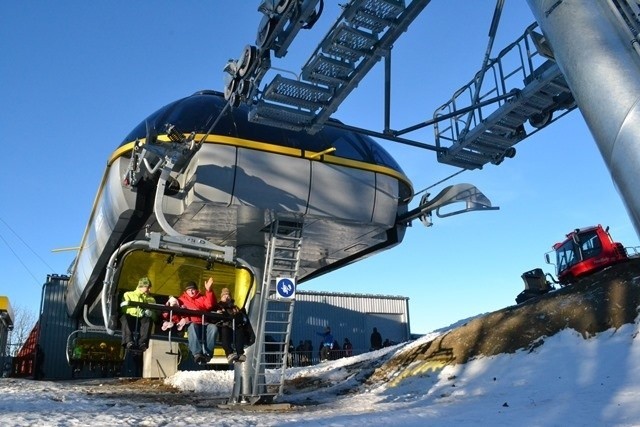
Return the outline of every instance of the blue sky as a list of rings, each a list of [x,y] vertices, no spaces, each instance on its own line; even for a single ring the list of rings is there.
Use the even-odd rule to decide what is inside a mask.
[[[42,285],[48,273],[65,274],[76,253],[51,250],[79,245],[107,159],[128,132],[156,108],[201,89],[223,89],[223,67],[228,59],[239,57],[245,45],[252,44],[262,15],[257,11],[258,1],[161,1],[115,1],[3,2],[0,8],[0,131],[4,162],[0,170],[0,191],[4,198],[0,210],[0,295],[7,295],[13,305],[38,310]],[[544,264],[543,255],[572,228],[600,223],[611,227],[611,235],[626,246],[639,246],[638,239],[604,163],[581,114],[577,110],[517,145],[517,157],[479,171],[468,171],[431,190],[433,195],[446,185],[468,181],[481,189],[500,210],[472,213],[436,220],[430,229],[415,221],[401,246],[305,284],[303,289],[409,296],[412,332],[424,333],[474,315],[511,305],[523,286],[520,274],[539,266],[552,273],[554,267]],[[496,2],[487,0],[433,1],[396,44],[393,51],[391,128],[401,129],[426,120],[480,69],[488,41],[488,29]],[[381,131],[383,127],[383,71],[379,63],[333,116],[349,124]],[[433,152],[381,141],[403,168],[419,191],[459,170],[437,162]],[[273,66],[298,72],[338,15],[337,2],[328,1],[317,25],[294,41],[286,58],[273,60]],[[534,19],[525,1],[506,2],[493,53],[515,40]],[[409,136],[433,145],[432,127]]]

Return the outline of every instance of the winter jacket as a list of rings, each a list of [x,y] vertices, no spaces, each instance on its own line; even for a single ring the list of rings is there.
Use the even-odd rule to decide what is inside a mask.
[[[179,303],[181,307],[192,310],[207,311],[211,311],[217,302],[215,295],[212,291],[207,291],[204,295],[199,292],[196,293],[194,297],[190,297],[185,291],[178,299]],[[198,324],[202,324],[202,316],[198,315],[188,317],[190,322]],[[211,323],[205,319],[205,324]]]
[[[155,298],[149,295],[146,295],[142,292],[138,291],[138,289],[133,290],[125,293],[123,297],[123,304],[130,301],[135,302],[154,304],[156,303]],[[123,313],[135,317],[143,317],[145,314],[145,309],[138,307],[123,305]],[[156,313],[153,311],[150,310],[146,313],[152,315],[148,317],[156,318]]]
[[[239,308],[235,304],[234,299],[229,299],[225,302],[221,301],[216,304],[213,311],[220,312],[228,315],[229,319],[218,322],[218,325],[222,326],[233,327],[233,319],[235,318],[237,327],[244,324],[244,317]]]
[[[323,340],[322,345],[326,347],[332,348],[334,340],[333,336],[330,331],[325,331],[327,332],[317,332],[316,334],[324,337]]]

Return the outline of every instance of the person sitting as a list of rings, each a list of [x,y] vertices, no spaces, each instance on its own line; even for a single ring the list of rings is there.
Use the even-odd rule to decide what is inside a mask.
[[[330,357],[330,353],[333,346],[334,339],[331,333],[331,328],[328,326],[326,326],[323,332],[317,332],[317,335],[324,337],[321,344],[320,355],[321,362],[328,361]]]
[[[170,314],[170,312],[163,312],[163,318],[164,320],[161,329],[165,331],[176,327],[177,331],[182,331],[183,328],[188,321],[188,317],[182,317],[176,314]],[[180,304],[177,298],[170,296],[168,300],[165,305],[169,307],[180,308]]]
[[[187,331],[188,339],[188,347],[193,356],[196,363],[200,364],[204,364],[208,363],[213,354],[215,346],[217,334],[217,328],[215,324],[210,322],[204,317],[200,315],[186,316],[184,323],[190,323]],[[179,306],[192,310],[207,311],[211,311],[217,302],[214,292],[211,290],[213,283],[213,279],[209,278],[205,283],[205,294],[201,294],[195,282],[191,281],[187,282],[184,288],[184,292],[178,299]]]
[[[228,288],[223,288],[221,292],[220,299],[216,307],[216,311],[220,313],[225,313],[229,315],[229,319],[218,322],[218,330],[220,334],[223,349],[229,363],[238,362],[243,362],[247,359],[244,353],[245,335],[243,328],[244,323],[243,314],[232,299]],[[235,353],[232,347],[232,341],[235,348]]]
[[[121,304],[122,312],[121,317],[122,345],[125,349],[144,352],[148,347],[149,339],[153,322],[157,314],[151,310],[129,305],[129,302],[135,302],[155,304],[155,300],[149,293],[152,286],[148,277],[141,277],[135,290],[124,293],[123,300]]]

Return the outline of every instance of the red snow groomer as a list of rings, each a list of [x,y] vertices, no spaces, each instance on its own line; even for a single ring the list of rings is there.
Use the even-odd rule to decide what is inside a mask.
[[[570,285],[578,279],[601,270],[612,265],[628,260],[629,256],[622,243],[614,242],[608,231],[609,227],[604,228],[600,225],[588,227],[577,228],[566,235],[566,239],[552,246],[553,250],[545,254],[545,259],[548,264],[556,264],[556,281],[549,273],[545,273],[539,268],[526,272],[522,276],[525,283],[525,289],[515,298],[518,304],[536,296],[542,295],[554,289],[554,283],[563,286]],[[555,263],[550,257],[555,252]]]
[[[627,252],[621,243],[614,242],[608,231],[609,227],[604,228],[600,225],[582,228],[578,228],[567,234],[564,241],[552,246],[556,256],[555,262],[557,279],[561,286],[565,286],[574,282],[578,279],[612,265],[628,260]],[[546,253],[545,257],[546,261],[551,264],[550,253]]]

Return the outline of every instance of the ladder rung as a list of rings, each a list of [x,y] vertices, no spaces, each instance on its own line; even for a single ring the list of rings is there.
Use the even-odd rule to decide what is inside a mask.
[[[557,79],[551,80],[548,84],[548,86],[554,90],[554,92],[558,93],[565,92],[570,92],[570,90],[564,79],[564,77],[561,78],[563,79]]]
[[[302,238],[298,236],[291,236],[276,234],[276,236],[275,237],[280,240],[293,241],[295,240],[298,241]]]
[[[294,271],[295,269],[294,270],[295,265],[290,267],[277,265],[272,265],[271,268],[272,270],[277,271]]]
[[[321,49],[324,53],[347,60],[351,62],[355,62],[372,53],[371,49],[377,43],[378,39],[376,36],[346,25],[346,23],[341,23],[321,45]]]
[[[319,53],[319,54],[311,59],[303,68],[302,75],[303,79],[310,81],[319,81],[329,85],[334,86],[348,83],[349,75],[354,71],[354,65],[351,63],[332,58]]]
[[[467,149],[462,147],[455,147],[457,148],[454,152],[453,150],[441,156],[448,158],[454,158],[459,160],[463,160],[472,163],[485,164],[487,157],[481,154]]]
[[[305,108],[314,111],[320,108],[330,100],[333,91],[310,83],[282,77],[279,73],[269,84],[266,88],[263,94],[263,99],[302,108]]]
[[[277,278],[276,276],[281,277],[294,277],[296,273],[296,271],[292,268],[293,269],[276,268],[272,268],[272,273],[276,273],[272,275],[272,276],[269,284],[272,289],[270,289],[274,292],[276,292]]]
[[[296,265],[299,260],[298,254],[292,254],[296,256],[294,257],[287,258],[273,259],[271,261],[271,267],[275,268],[286,269],[294,269]]]
[[[525,103],[528,105],[534,106],[539,108],[548,106],[554,104],[555,102],[553,99],[556,94],[547,94],[543,92],[535,92],[524,98]]]
[[[498,129],[503,132],[506,133],[516,133],[517,131],[517,126],[512,126],[507,123],[496,122],[496,123],[491,124],[490,127],[492,129]]]
[[[297,250],[283,251],[277,251],[277,254],[274,253],[271,258],[271,260],[276,261],[285,262],[289,262],[297,260],[298,256],[299,249],[295,249]]]
[[[502,135],[497,134],[488,132],[484,132],[479,136],[486,141],[494,144],[500,146],[510,146],[512,138],[506,137]]]
[[[272,267],[272,272],[276,272],[279,273],[278,276],[282,276],[293,277],[295,274],[295,269],[293,268],[282,268]],[[276,277],[272,277],[272,281],[271,285],[275,286]]]
[[[294,249],[290,250],[278,250],[273,253],[270,260],[277,261],[289,262],[292,261],[297,260],[300,249]]]
[[[517,106],[514,110],[514,112],[519,113],[519,110],[523,110],[525,113],[524,117],[527,117],[533,114],[540,113],[542,112],[542,109],[538,106],[527,103],[524,99],[525,102],[522,103]]]
[[[280,259],[274,260],[274,263],[272,264],[272,268],[287,269],[292,270],[298,261],[297,257],[292,259]]]
[[[505,123],[512,127],[516,127],[520,126],[526,122],[531,115],[536,113],[534,112],[540,110],[538,109],[523,108],[521,105],[511,111],[503,117],[502,116],[500,121]]]
[[[290,312],[292,310],[288,309],[284,310],[272,309],[268,309],[269,313],[279,314],[285,314]],[[286,304],[289,302],[284,300],[282,301],[282,305]],[[267,321],[269,321],[268,318]]]
[[[249,112],[248,117],[250,122],[261,123],[287,129],[299,131],[305,129],[312,122],[315,117],[314,112],[305,111],[281,105],[271,104],[261,100],[254,104],[254,106]]]
[[[348,10],[344,18],[349,21],[352,25],[366,28],[374,32],[380,32],[386,27],[393,25],[395,20],[405,9],[403,0],[370,0],[366,1],[361,1],[359,5],[354,4],[350,5],[351,10]]]
[[[280,276],[285,276],[292,277],[296,274],[295,273],[294,269],[280,268],[272,268],[273,273],[274,272],[278,272]],[[271,282],[272,281],[271,286],[275,286],[276,282],[275,284],[276,278],[272,276]]]
[[[492,146],[492,145],[482,143],[479,137],[479,139],[468,145],[468,147],[477,151],[485,153],[491,153],[497,155],[504,153],[506,148]]]

